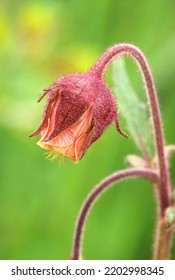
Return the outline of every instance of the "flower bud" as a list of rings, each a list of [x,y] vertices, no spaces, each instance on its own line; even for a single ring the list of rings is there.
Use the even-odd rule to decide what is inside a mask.
[[[168,226],[170,227],[173,226],[174,228],[175,224],[175,207],[173,206],[171,206],[167,208],[165,214],[166,221]]]
[[[44,111],[42,123],[36,131],[30,136],[33,137],[40,133],[41,133],[41,138],[38,143],[38,145],[45,149],[48,149],[54,152],[63,154],[68,157],[74,162],[76,162],[83,157],[87,150],[102,134],[108,126],[114,122],[116,122],[116,127],[120,134],[127,137],[121,130],[119,124],[117,110],[115,101],[110,91],[102,79],[98,78],[94,75],[86,73],[88,74],[71,74],[61,78],[50,87],[45,90],[43,96],[38,100],[40,101],[47,93],[48,99],[46,107]]]

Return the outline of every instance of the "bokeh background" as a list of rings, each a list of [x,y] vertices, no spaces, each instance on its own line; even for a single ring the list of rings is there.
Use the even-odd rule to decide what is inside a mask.
[[[106,176],[115,171],[125,167],[124,159],[127,154],[138,153],[132,140],[122,139],[116,132],[114,126],[110,127],[99,141],[94,144],[78,165],[72,163],[69,159],[49,161],[45,159],[45,151],[36,146],[37,138],[31,139],[27,136],[35,130],[40,122],[44,103],[40,104],[35,103],[43,88],[47,87],[61,75],[71,72],[77,72],[86,71],[90,66],[107,47],[117,42],[128,42],[133,43],[142,49],[148,58],[155,77],[161,106],[167,143],[174,143],[175,65],[175,0],[156,0],[152,1],[130,0],[121,1],[111,0],[37,0],[25,1],[1,0],[0,5],[0,182],[0,259],[69,259],[75,220],[84,199],[93,186]],[[103,194],[89,215],[86,227],[84,240],[83,255],[85,259],[151,259],[155,220],[155,207],[152,188],[148,183],[142,180],[132,180],[120,183]],[[138,71],[134,67],[131,73],[131,77],[137,89],[143,90],[143,85],[137,82]],[[173,182],[175,182],[175,162],[172,158],[171,173]],[[175,245],[172,251],[172,259],[175,258]]]

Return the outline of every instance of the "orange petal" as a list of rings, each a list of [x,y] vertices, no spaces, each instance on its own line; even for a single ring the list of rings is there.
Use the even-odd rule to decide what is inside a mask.
[[[75,144],[75,156],[77,162],[79,158],[80,160],[83,150],[84,146],[87,140],[89,133],[89,132],[82,134],[77,140]]]
[[[67,129],[61,133],[50,141],[46,142],[50,145],[55,146],[60,146],[62,147],[67,146],[73,143],[75,138],[71,130],[69,129]]]
[[[88,109],[80,118],[75,124],[70,127],[72,132],[73,132],[76,137],[76,138],[90,130],[92,121],[92,109],[91,105]]]
[[[55,117],[56,112],[58,103],[59,103],[59,98],[58,98],[55,103],[54,105],[53,103],[53,107],[52,111],[50,119],[49,117],[48,120],[47,128],[46,130],[42,132],[42,136],[41,141],[43,141],[49,137],[49,136],[52,132],[54,127]]]
[[[55,115],[54,109],[56,108],[53,109],[53,113],[50,119],[48,119],[48,124],[47,129],[45,129],[42,133],[42,137],[38,143],[37,144],[41,147],[45,149],[49,149],[58,153],[60,153],[70,158],[73,162],[77,162],[81,157],[87,138],[91,129],[92,117],[92,107],[89,107],[88,109],[80,118],[75,124],[71,126],[48,142],[44,142],[49,136],[52,131],[54,124],[54,113]]]
[[[74,145],[72,144],[68,146],[62,146],[64,147],[58,146],[52,146],[52,147],[55,152],[63,154],[65,156],[69,157],[73,162],[77,162],[75,156],[75,154]]]

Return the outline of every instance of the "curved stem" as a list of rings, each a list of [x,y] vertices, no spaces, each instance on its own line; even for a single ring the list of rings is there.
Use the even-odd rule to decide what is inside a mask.
[[[167,227],[167,222],[165,218],[160,218],[157,222],[156,232],[155,236],[156,236],[155,240],[154,249],[154,254],[153,259],[156,260],[168,260],[170,256],[170,250],[172,245],[173,233],[172,229]]]
[[[154,133],[155,139],[156,148],[158,156],[158,163],[160,175],[159,196],[160,202],[161,216],[163,217],[166,209],[170,203],[171,191],[172,193],[168,169],[164,151],[164,138],[162,126],[162,122],[160,112],[158,100],[155,86],[151,71],[146,59],[142,52],[136,47],[130,44],[124,43],[122,44],[118,44],[108,49],[94,65],[89,71],[89,74],[94,75],[99,78],[102,78],[108,65],[115,57],[123,55],[127,55],[134,59],[137,63],[141,69],[141,71],[146,89],[147,95],[150,105],[151,116],[153,116]]]
[[[132,168],[124,170],[114,173],[102,181],[97,185],[95,187],[91,192],[85,201],[83,205],[77,220],[74,237],[73,244],[71,259],[76,260],[80,259],[81,255],[81,244],[83,229],[86,221],[87,215],[89,212],[91,208],[96,201],[96,200],[102,192],[113,184],[113,183],[121,181],[123,179],[135,177],[142,177],[147,179],[151,181],[158,182],[159,178],[158,174],[154,171],[150,169],[146,168]]]

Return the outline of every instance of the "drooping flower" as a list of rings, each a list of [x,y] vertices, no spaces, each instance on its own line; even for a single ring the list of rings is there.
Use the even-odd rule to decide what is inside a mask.
[[[114,122],[116,123],[116,127],[120,134],[127,137],[120,129],[118,118],[117,107],[115,100],[110,91],[103,80],[91,74],[85,73],[87,74],[71,74],[61,78],[57,81],[49,88],[45,90],[43,96],[38,100],[40,101],[47,93],[48,97],[47,104],[43,116],[42,122],[38,129],[31,135],[31,137],[41,133],[41,138],[37,144],[42,147],[69,157],[72,161],[76,162],[83,157],[87,150],[102,134],[108,126]]]

